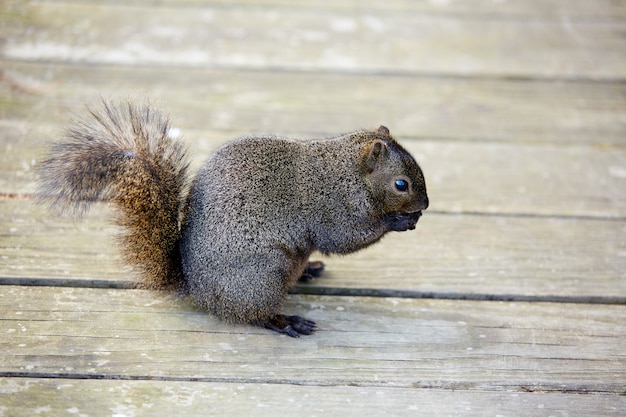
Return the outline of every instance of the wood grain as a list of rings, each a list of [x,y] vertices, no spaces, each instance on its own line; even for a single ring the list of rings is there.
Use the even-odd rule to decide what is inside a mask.
[[[320,330],[314,336],[297,339],[281,337],[262,329],[224,324],[172,297],[142,291],[0,286],[0,305],[5,319],[0,322],[0,331],[7,336],[0,343],[2,374],[18,373],[54,377],[70,375],[74,377],[147,379],[160,377],[215,382],[250,382],[326,386],[342,385],[383,387],[512,390],[623,392],[626,375],[620,348],[626,340],[625,306],[602,306],[580,305],[563,315],[563,305],[546,303],[516,303],[335,297],[291,296],[286,307],[288,313],[297,313],[317,321]]]
[[[618,221],[626,218],[626,201],[623,197],[626,184],[626,152],[612,148],[577,146],[568,147],[486,143],[474,144],[408,140],[401,140],[402,144],[417,158],[425,173],[432,211],[454,213],[475,213],[569,217],[588,217]],[[0,156],[0,192],[7,194],[33,194],[36,189],[36,165],[44,158],[46,146],[61,137],[57,128],[30,129],[25,136],[15,132],[18,137],[12,144],[11,133],[7,131],[7,152]],[[194,172],[218,145],[224,142],[224,138],[218,138],[214,132],[191,132],[197,139],[189,143]]]
[[[416,231],[389,234],[381,243],[350,256],[322,258],[327,267],[323,276],[304,287],[304,291],[317,291],[321,288],[368,288],[457,294],[591,297],[626,297],[626,256],[626,242],[623,238],[626,225],[621,221],[582,219],[433,214],[427,213],[421,220]],[[0,276],[20,278],[56,278],[79,281],[104,280],[121,283],[134,281],[135,276],[129,268],[124,266],[115,239],[122,232],[109,224],[111,212],[107,207],[96,205],[92,213],[80,222],[56,218],[29,200],[17,201],[0,201],[0,228],[2,232]]]
[[[262,131],[288,135],[311,136],[329,135],[375,125],[386,124],[397,137],[444,140],[489,141],[524,143],[592,144],[596,146],[624,146],[624,113],[626,109],[626,86],[619,82],[573,82],[456,78],[432,76],[382,76],[359,74],[286,72],[273,70],[241,71],[197,68],[114,66],[14,62],[0,59],[6,80],[0,86],[8,96],[0,105],[4,126],[25,129],[25,121],[58,127],[67,122],[70,114],[82,109],[85,103],[92,103],[102,96],[123,96],[152,97],[157,104],[172,114],[177,127],[187,130],[218,131],[223,141],[236,135]],[[23,90],[35,92],[26,95]]]
[[[10,14],[18,14],[22,19],[9,19],[6,30],[9,36],[1,54],[8,59],[82,62],[97,65],[166,65],[241,68],[264,68],[348,72],[396,73],[429,73],[484,76],[607,79],[623,79],[624,45],[621,22],[600,24],[565,17],[556,21],[540,21],[529,19],[458,18],[453,14],[446,15],[409,13],[405,11],[378,13],[365,10],[309,8],[304,13],[302,8],[282,7],[269,9],[234,5],[229,7],[175,7],[168,5],[91,4],[54,2],[36,4],[14,3]]]
[[[545,417],[556,415],[565,416],[620,416],[626,402],[623,396],[611,395],[588,395],[557,393],[470,391],[410,388],[332,386],[310,386],[279,384],[263,384],[169,381],[140,381],[80,380],[24,378],[0,378],[0,396],[3,405],[17,416],[38,414],[63,415],[69,411],[90,416],[131,415],[153,416],[174,415],[226,415],[236,417],[271,412],[272,416],[278,417],[335,415],[339,413],[343,416],[379,416],[381,411],[395,416],[434,415],[473,417],[489,415],[507,415]]]
[[[314,3],[306,0],[238,0],[236,5],[244,7],[273,8],[280,10],[287,7],[305,12],[309,10],[326,10],[331,13],[336,10],[359,11],[374,13],[393,13],[397,12],[446,15],[450,14],[470,19],[484,18],[505,19],[515,18],[522,19],[538,19],[550,21],[559,21],[564,18],[592,20],[599,24],[606,22],[620,22],[626,15],[626,7],[620,2],[609,0],[597,0],[592,3],[582,0],[529,0],[514,2],[483,0],[466,0],[462,2],[420,0],[408,2],[401,0],[390,0],[384,3],[374,0],[363,0],[356,2],[349,0],[319,0]],[[198,8],[205,7],[233,7],[233,3],[229,0],[165,0],[114,0],[109,3],[147,7],[151,7],[156,5],[193,7]],[[63,0],[62,3],[98,3],[97,0]],[[8,4],[19,3],[19,0],[8,0]]]
[[[420,415],[621,416],[626,406],[624,346],[626,341],[626,85],[625,2],[606,0],[447,1],[241,0],[14,1],[0,1],[0,330],[0,415],[233,415]],[[383,123],[416,156],[425,171],[432,204],[414,232],[389,234],[380,244],[351,256],[326,258],[326,274],[289,296],[284,312],[314,318],[320,327],[316,335],[295,340],[257,328],[220,322],[173,294],[132,290],[133,271],[121,264],[114,237],[121,232],[109,224],[110,208],[98,203],[81,223],[55,217],[33,203],[34,167],[72,113],[103,96],[147,97],[170,113],[189,144],[196,168],[216,146],[233,137],[261,131],[302,138],[326,136]]]

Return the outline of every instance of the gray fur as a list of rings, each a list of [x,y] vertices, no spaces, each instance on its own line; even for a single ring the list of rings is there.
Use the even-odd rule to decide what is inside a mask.
[[[311,252],[346,254],[357,251],[380,240],[388,231],[412,230],[428,202],[423,174],[413,157],[391,137],[387,128],[357,131],[329,139],[302,141],[270,136],[243,137],[224,144],[205,163],[191,184],[187,198],[187,152],[182,143],[167,136],[168,119],[148,105],[103,101],[102,105],[71,125],[65,139],[53,146],[49,156],[39,167],[39,196],[63,210],[83,211],[97,199],[112,201],[120,210],[117,221],[129,231],[122,243],[127,261],[143,270],[141,286],[151,288],[178,287],[192,296],[198,304],[224,320],[260,325],[294,336],[313,333],[315,323],[296,316],[287,317],[280,314],[287,292],[305,272]],[[312,269],[314,274],[321,272],[321,263]]]

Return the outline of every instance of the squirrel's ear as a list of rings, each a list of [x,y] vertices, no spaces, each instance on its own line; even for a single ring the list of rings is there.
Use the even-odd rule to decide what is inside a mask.
[[[382,125],[378,128],[378,131],[384,134],[389,136],[390,135],[390,131],[389,130],[386,126]]]
[[[379,140],[375,140],[368,144],[365,149],[364,167],[366,172],[370,173],[376,171],[379,167],[383,159],[387,153],[387,145],[383,141]]]

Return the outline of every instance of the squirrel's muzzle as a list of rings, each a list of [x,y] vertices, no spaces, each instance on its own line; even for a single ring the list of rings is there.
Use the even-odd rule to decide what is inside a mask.
[[[389,213],[384,216],[384,220],[390,230],[399,232],[409,230],[415,229],[416,224],[422,215],[422,210],[410,213],[398,213],[400,212]]]

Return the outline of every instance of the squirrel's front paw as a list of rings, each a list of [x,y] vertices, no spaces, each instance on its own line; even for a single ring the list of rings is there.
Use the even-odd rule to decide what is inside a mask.
[[[279,333],[288,335],[296,338],[301,336],[299,335],[309,335],[315,332],[316,328],[315,322],[303,318],[299,316],[293,316],[277,315],[268,320],[255,323],[261,326]]]

